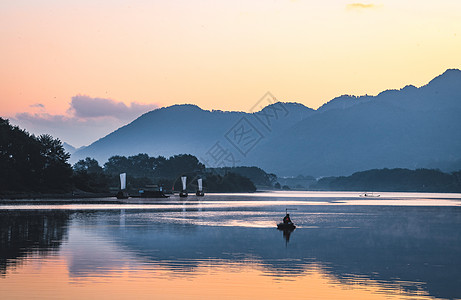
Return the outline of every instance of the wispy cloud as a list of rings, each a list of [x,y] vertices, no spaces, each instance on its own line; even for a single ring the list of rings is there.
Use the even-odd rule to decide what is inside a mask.
[[[133,102],[128,105],[111,99],[101,98],[94,98],[83,95],[73,96],[72,98],[68,112],[72,115],[76,117],[85,119],[88,118],[111,117],[122,120],[132,119],[148,111],[149,111],[159,107],[153,104],[141,104]]]
[[[36,103],[31,105],[30,106],[30,107],[35,108],[45,108],[45,105],[40,103]]]
[[[349,3],[351,4],[347,4],[346,7],[347,10],[357,10],[372,9],[378,7],[374,4],[370,4],[372,3],[366,4],[368,3]]]

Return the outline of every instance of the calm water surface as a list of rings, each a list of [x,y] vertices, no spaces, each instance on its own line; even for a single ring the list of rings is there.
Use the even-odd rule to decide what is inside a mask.
[[[435,194],[389,193],[377,198],[360,198],[357,193],[293,192],[251,194],[211,194],[199,199],[194,196],[185,200],[174,197],[166,200],[130,199],[122,202],[112,201],[82,204],[72,203],[58,204],[52,200],[23,204],[0,203],[0,299],[218,299],[437,299],[461,299],[461,194]],[[292,217],[298,228],[290,234],[275,230],[275,224],[284,216],[285,208],[290,208]]]

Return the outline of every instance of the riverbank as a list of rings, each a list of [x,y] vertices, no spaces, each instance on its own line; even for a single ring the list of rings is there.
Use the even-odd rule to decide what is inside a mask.
[[[30,200],[53,199],[64,199],[62,200],[71,199],[100,198],[115,197],[115,193],[92,193],[80,191],[72,191],[74,192],[60,193],[51,193],[29,192],[12,192],[0,194],[0,200],[20,200],[25,199]]]
[[[117,199],[114,195],[95,197],[52,198],[0,199],[0,209],[87,209],[150,209],[159,205],[178,205],[181,210],[185,208],[194,209],[220,207],[223,202],[229,202],[250,207],[263,205],[269,203],[276,205],[282,205],[281,212],[293,205],[308,206],[322,206],[326,205],[341,206],[413,206],[461,206],[461,193],[404,193],[390,192],[380,193],[380,197],[361,197],[359,192],[341,192],[331,191],[327,192],[311,191],[260,191],[253,193],[206,193],[204,197],[198,197],[193,194],[186,198],[181,197],[177,194],[172,195],[168,198],[141,198],[135,197],[127,199]]]

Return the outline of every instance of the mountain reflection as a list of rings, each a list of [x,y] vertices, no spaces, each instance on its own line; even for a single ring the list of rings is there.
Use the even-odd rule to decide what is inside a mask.
[[[67,227],[69,218],[69,214],[63,212],[37,211],[28,212],[14,211],[0,212],[0,275],[5,275],[8,269],[12,268],[22,261],[20,260],[32,254],[37,254],[43,257],[55,252],[60,247],[63,240],[67,238]]]
[[[299,227],[289,236],[285,236],[274,227],[279,214],[267,210],[239,212],[219,211],[146,211],[135,210],[80,212],[69,213],[33,212],[1,213],[1,251],[0,269],[2,273],[30,253],[48,254],[59,248],[63,240],[67,240],[66,249],[72,254],[67,256],[68,270],[71,277],[100,276],[118,270],[137,269],[156,264],[174,273],[196,275],[202,266],[217,264],[234,264],[254,265],[263,270],[264,274],[278,280],[289,280],[306,274],[317,267],[340,282],[359,284],[365,280],[372,280],[383,286],[396,286],[410,294],[417,295],[422,292],[441,298],[461,298],[461,274],[459,268],[461,264],[461,207],[440,207],[312,206],[302,211],[300,207],[293,219]],[[213,226],[214,223],[226,224],[229,219],[237,223],[249,224],[253,219],[258,225],[273,220],[274,226],[269,228],[262,228],[242,226]]]
[[[263,266],[267,275],[281,278],[289,276],[301,275],[314,265],[321,265],[323,269],[343,282],[360,281],[363,277],[387,284],[396,284],[409,293],[423,289],[433,296],[445,298],[456,298],[461,296],[461,279],[459,267],[461,263],[461,232],[456,228],[461,228],[461,219],[460,208],[423,207],[419,208],[389,207],[310,207],[311,212],[303,216],[317,228],[299,228],[292,233],[289,244],[275,228],[258,228],[223,226],[198,226],[185,219],[183,224],[176,222],[166,222],[155,213],[126,213],[109,216],[106,211],[94,220],[106,217],[107,224],[116,223],[120,218],[131,227],[107,226],[101,227],[100,233],[147,261],[161,264],[175,271],[190,272],[205,262],[211,260],[234,262],[255,262]],[[316,211],[324,211],[328,209],[331,214],[315,216]],[[196,219],[195,214],[186,218]],[[141,223],[147,226],[134,226]]]

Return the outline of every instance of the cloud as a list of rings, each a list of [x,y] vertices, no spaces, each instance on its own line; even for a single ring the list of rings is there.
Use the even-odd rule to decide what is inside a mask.
[[[141,104],[133,102],[129,105],[109,99],[99,98],[92,98],[88,96],[79,95],[71,98],[70,106],[65,115],[54,115],[46,112],[45,105],[38,103],[29,106],[40,110],[34,113],[19,113],[10,119],[11,123],[16,125],[36,135],[47,133],[75,147],[87,145],[108,134],[158,106],[153,104]]]
[[[111,99],[99,98],[94,98],[83,95],[77,95],[72,98],[68,112],[75,117],[84,119],[88,118],[111,117],[122,120],[126,120],[135,118],[148,111],[149,111],[159,107],[153,104],[141,104],[133,102],[128,106],[122,102],[118,102]]]
[[[35,108],[45,108],[45,105],[40,103],[36,103],[31,105],[30,106],[30,107]]]
[[[44,133],[50,134],[54,137],[75,147],[78,147],[89,144],[106,135],[118,128],[128,123],[114,118],[103,118],[83,119],[72,116],[60,115],[53,115],[46,113],[18,113],[12,118],[10,118],[11,123],[20,127],[35,135],[46,134]]]
[[[378,7],[374,4],[356,3],[350,3],[352,4],[347,4],[346,7],[347,10],[359,10],[368,9],[372,9]]]
[[[40,123],[53,122],[62,121],[66,119],[66,117],[62,115],[53,115],[46,113],[30,113],[24,112],[26,113],[17,113],[13,119],[28,121],[37,121]]]

